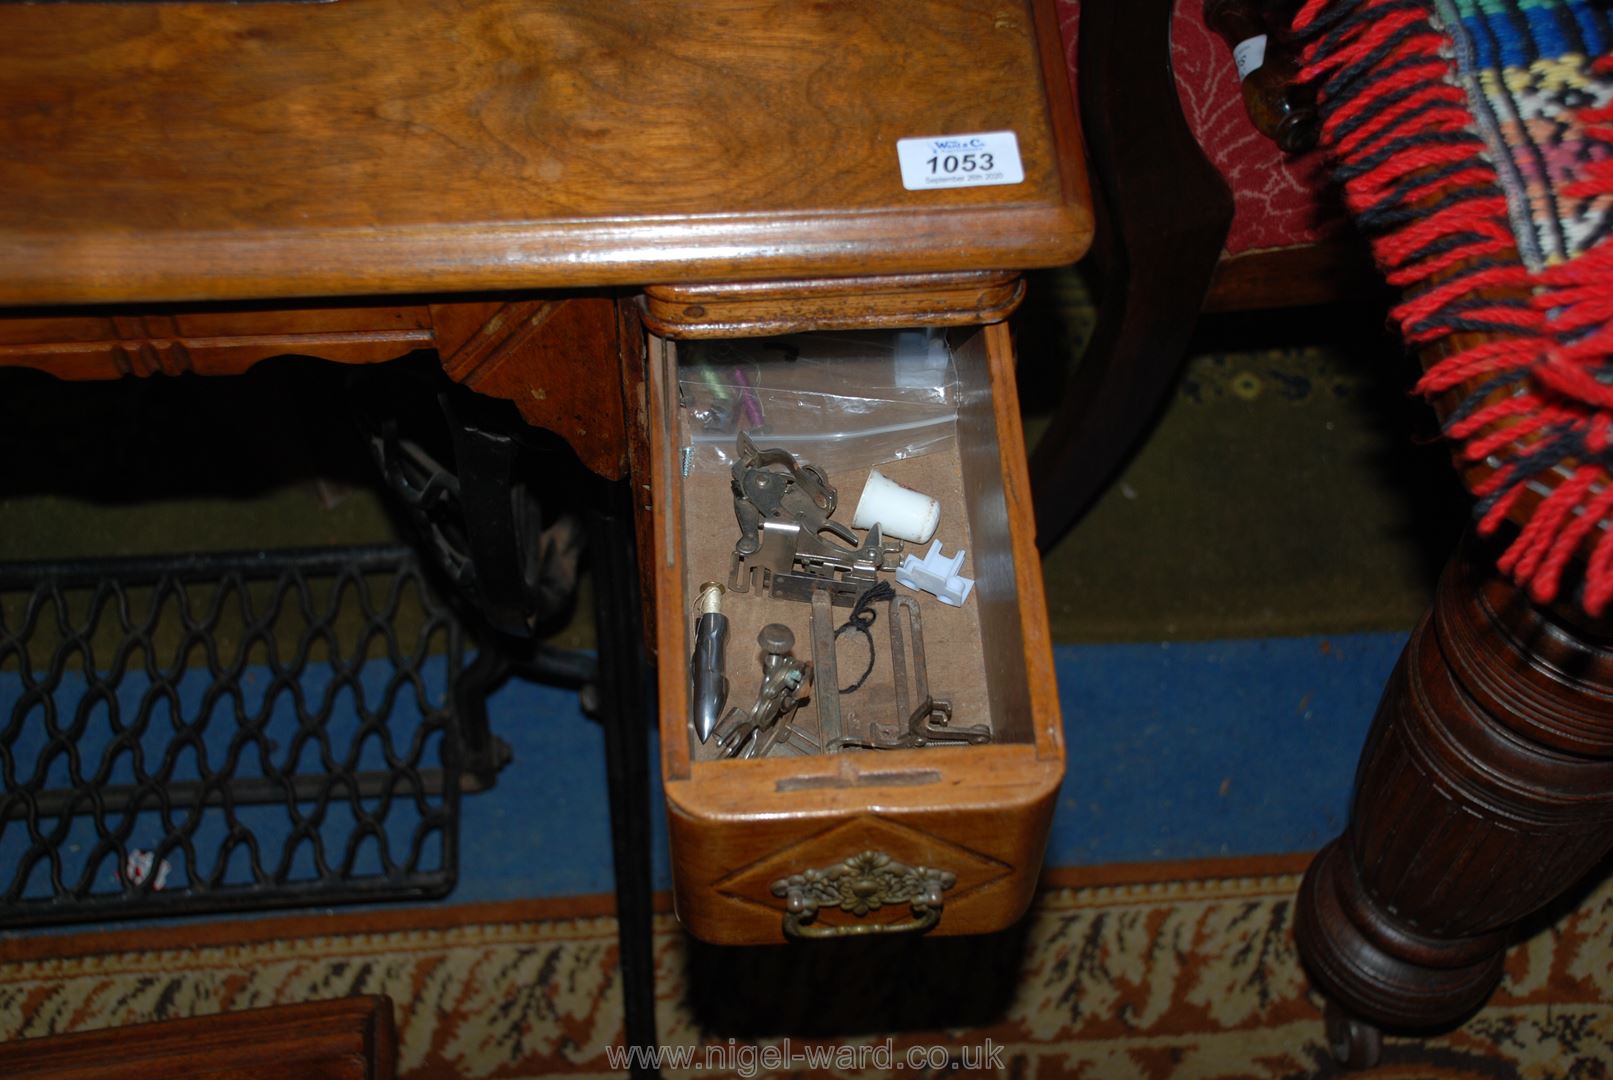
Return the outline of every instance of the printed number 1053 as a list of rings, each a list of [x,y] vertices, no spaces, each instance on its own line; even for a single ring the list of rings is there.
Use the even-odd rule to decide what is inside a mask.
[[[931,175],[948,174],[963,172],[988,171],[993,168],[994,162],[992,153],[967,153],[959,155],[932,156],[924,163],[929,166]]]

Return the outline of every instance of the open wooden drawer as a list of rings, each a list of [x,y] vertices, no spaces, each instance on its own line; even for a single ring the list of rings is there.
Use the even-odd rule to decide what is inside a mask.
[[[693,423],[677,389],[680,343],[651,336],[649,352],[661,739],[677,913],[692,934],[716,944],[763,944],[798,937],[909,930],[961,935],[1001,929],[1024,913],[1035,887],[1064,766],[1061,726],[1015,388],[1011,337],[1005,323],[948,331],[956,379],[956,437],[944,451],[880,467],[891,476],[940,497],[946,553],[966,546],[975,588],[961,609],[920,598],[931,691],[953,702],[955,724],[990,722],[991,743],[749,759],[701,760],[712,752],[690,736],[690,656],[695,593],[704,580],[729,580],[729,557],[738,534],[726,470],[687,470],[683,453]],[[752,593],[724,599],[731,626],[727,645],[728,705],[749,706],[761,681],[756,632],[762,623],[782,619],[795,630],[797,656],[811,658],[810,605]],[[840,496],[836,519],[849,524],[867,468],[829,472]],[[859,664],[841,660],[841,683],[854,681]],[[872,639],[885,649],[884,605]],[[841,657],[855,656],[855,641],[842,645]]]

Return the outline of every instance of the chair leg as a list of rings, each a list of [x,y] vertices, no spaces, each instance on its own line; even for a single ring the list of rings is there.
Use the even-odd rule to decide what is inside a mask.
[[[653,709],[642,645],[637,566],[634,555],[634,524],[626,482],[596,481],[599,490],[589,517],[599,661],[598,678],[599,718],[605,733],[606,769],[610,807],[626,1046],[649,1049],[656,1044],[655,990],[651,916],[649,737]],[[638,1060],[634,1075],[651,1075]]]
[[[1092,505],[1142,441],[1174,386],[1190,335],[1232,220],[1233,204],[1227,185],[1199,148],[1181,111],[1170,63],[1170,2],[1082,4],[1079,40],[1080,99],[1098,222],[1094,252],[1104,289],[1095,334],[1065,390],[1049,428],[1029,459],[1039,546],[1046,552]]]
[[[1386,688],[1358,768],[1352,811],[1346,832],[1317,855],[1302,884],[1295,917],[1300,954],[1317,985],[1331,1000],[1329,1029],[1341,1059],[1353,1065],[1350,1048],[1371,1050],[1373,1028],[1433,1028],[1455,1024],[1487,999],[1501,977],[1505,946],[1518,923],[1569,889],[1605,856],[1613,840],[1613,627],[1536,605],[1496,573],[1492,556],[1470,536],[1445,572],[1431,612],[1415,632]]]

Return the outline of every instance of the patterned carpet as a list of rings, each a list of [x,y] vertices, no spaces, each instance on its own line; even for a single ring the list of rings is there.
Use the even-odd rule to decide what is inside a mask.
[[[1318,1009],[1295,959],[1290,904],[1303,858],[1286,857],[1055,872],[1032,914],[1015,930],[992,937],[861,943],[846,948],[715,950],[687,940],[668,913],[656,917],[661,1039],[671,1046],[715,1046],[733,1068],[669,1068],[669,1075],[740,1075],[756,1063],[756,1044],[790,1048],[798,1075],[875,1075],[994,1072],[1020,1077],[1290,1077],[1335,1075]],[[134,933],[29,938],[0,944],[0,1038],[7,1039],[327,997],[383,992],[396,1002],[402,1075],[413,1080],[608,1073],[621,1024],[613,923],[600,900],[426,908],[179,926]],[[1513,950],[1501,992],[1461,1030],[1424,1040],[1387,1040],[1379,1077],[1605,1077],[1613,1052],[1613,885],[1605,883],[1582,897],[1568,915]],[[862,1046],[866,1068],[807,1068],[805,1053]],[[925,1069],[901,1068],[913,1047]]]

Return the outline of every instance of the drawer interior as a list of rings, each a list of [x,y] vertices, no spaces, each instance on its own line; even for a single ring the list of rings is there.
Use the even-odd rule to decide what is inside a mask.
[[[1028,526],[1024,505],[1008,507],[1024,465],[1016,414],[1013,418],[1013,468],[1005,468],[1000,422],[1005,401],[994,389],[1009,379],[1006,407],[1014,408],[1007,331],[999,326],[928,332],[910,331],[805,334],[782,338],[679,342],[651,339],[651,380],[663,456],[657,464],[660,567],[663,662],[663,744],[671,777],[697,770],[773,766],[779,791],[814,788],[827,767],[877,783],[923,783],[959,763],[1020,746],[1046,750],[1056,736],[1057,709],[1033,707],[1031,687],[1051,681],[1027,668],[1046,653],[1040,574],[1028,536],[1014,535]],[[831,520],[850,525],[870,469],[939,500],[942,514],[934,536],[946,556],[966,551],[961,573],[975,582],[961,607],[897,584],[889,570],[877,575],[918,607],[929,694],[951,704],[950,727],[988,726],[989,744],[934,743],[921,749],[821,751],[816,742],[820,683],[811,687],[794,723],[803,736],[770,758],[726,760],[715,739],[702,743],[691,731],[688,663],[701,583],[749,584],[749,574],[733,575],[738,529],[731,478],[739,428],[747,429],[759,449],[781,448],[822,469],[838,498]],[[899,707],[889,623],[894,614],[901,624],[908,702],[921,698],[913,676],[912,624],[894,604],[876,603],[869,635],[844,630],[835,640],[837,682],[848,688],[865,672],[872,642],[874,665],[860,689],[837,696],[846,735],[884,743],[907,728]],[[728,708],[749,709],[764,678],[757,635],[765,624],[782,623],[793,631],[797,658],[813,660],[813,606],[805,601],[772,597],[757,584],[744,591],[726,590]],[[840,628],[852,610],[836,605],[830,622]],[[902,554],[924,555],[929,543],[905,543]],[[1044,628],[1028,650],[1026,626]]]

